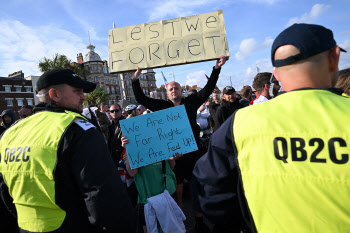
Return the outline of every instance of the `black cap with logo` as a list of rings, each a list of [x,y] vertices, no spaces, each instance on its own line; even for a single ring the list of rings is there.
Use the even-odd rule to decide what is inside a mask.
[[[65,84],[78,88],[82,88],[86,94],[87,93],[91,92],[96,88],[96,84],[91,82],[86,81],[81,78],[71,70],[69,69],[60,68],[56,68],[51,70],[50,70],[41,75],[37,82],[36,87],[36,91],[39,91],[45,88],[55,85]]]

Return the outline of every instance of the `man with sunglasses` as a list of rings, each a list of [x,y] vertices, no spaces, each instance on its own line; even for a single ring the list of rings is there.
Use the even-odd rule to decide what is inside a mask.
[[[121,154],[124,149],[121,142],[122,133],[119,121],[125,119],[125,118],[122,114],[121,108],[119,104],[112,104],[110,108],[110,114],[112,119],[112,123],[108,128],[108,139],[107,141],[109,150],[111,154],[112,158],[116,165],[119,162]]]

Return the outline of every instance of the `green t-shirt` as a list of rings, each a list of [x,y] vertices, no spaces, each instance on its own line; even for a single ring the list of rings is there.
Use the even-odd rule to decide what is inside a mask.
[[[138,198],[138,202],[145,204],[147,203],[147,198],[160,194],[164,192],[164,181],[162,169],[162,162],[159,162],[138,168],[138,173],[135,175],[134,180],[139,194]],[[174,173],[171,169],[168,161],[166,161],[166,183],[167,187],[166,188],[171,196],[176,190],[176,178]]]

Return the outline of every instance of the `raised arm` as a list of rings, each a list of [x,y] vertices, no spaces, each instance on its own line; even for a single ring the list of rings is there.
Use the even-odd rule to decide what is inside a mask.
[[[144,94],[141,88],[140,83],[139,77],[141,73],[141,69],[138,67],[136,67],[136,70],[133,76],[132,82],[132,86],[136,101],[152,111],[156,111],[171,107],[169,102],[164,100],[150,98]]]
[[[205,102],[213,91],[215,87],[218,80],[221,69],[221,68],[226,62],[229,58],[228,56],[219,56],[217,60],[216,59],[216,64],[213,68],[212,72],[208,81],[204,88],[197,93],[196,95],[192,95],[193,97],[190,96],[190,97],[195,99],[195,103],[197,104],[197,108],[199,108],[200,105]]]

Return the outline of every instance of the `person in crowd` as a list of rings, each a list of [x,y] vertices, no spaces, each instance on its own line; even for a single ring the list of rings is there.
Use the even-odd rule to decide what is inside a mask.
[[[242,108],[242,107],[239,103],[238,99],[236,97],[236,93],[235,89],[231,86],[226,86],[223,90],[223,98],[221,103],[216,112],[214,119],[214,131],[216,131],[226,120],[228,118],[232,115],[232,113],[238,109]]]
[[[243,86],[242,90],[240,92],[242,97],[243,98],[239,100],[240,105],[244,107],[249,106],[250,104],[251,99],[252,101],[252,90],[250,86],[246,85],[247,86]]]
[[[262,72],[264,73],[258,73],[255,77],[252,85],[258,94],[256,99],[254,100],[253,101],[252,105],[260,103],[265,102],[277,95],[280,88],[279,82],[276,79],[272,74],[273,73],[266,72]]]
[[[27,117],[32,115],[33,113],[33,106],[29,105],[24,105],[23,107],[22,105],[20,112],[19,110],[19,115],[20,119],[23,119]]]
[[[143,115],[143,114],[146,110],[146,109],[143,105],[139,105],[137,108],[137,110],[139,114],[139,115]]]
[[[195,89],[190,89],[188,93],[188,95],[196,94],[199,92]]]
[[[137,67],[132,83],[133,90],[136,100],[148,109],[152,111],[156,111],[180,105],[184,105],[186,110],[193,133],[198,146],[199,148],[201,144],[199,137],[200,129],[196,122],[197,114],[197,109],[201,106],[214,90],[222,67],[229,58],[226,56],[219,56],[216,62],[216,64],[206,85],[203,89],[196,94],[189,95],[185,98],[182,98],[182,92],[180,84],[176,82],[170,82],[167,86],[167,94],[169,101],[150,98],[144,94],[140,86],[139,76],[142,71]],[[190,182],[194,165],[201,155],[199,152],[192,152],[177,160],[177,164],[174,170],[176,176],[177,184],[176,190],[178,197],[179,206],[182,208],[183,183],[185,178]],[[196,229],[206,228],[201,214],[197,209],[196,218]]]
[[[210,115],[209,120],[211,125],[212,131],[215,127],[215,123],[214,121],[215,115],[217,110],[220,105],[221,101],[221,93],[219,89],[214,89],[214,90],[212,94],[212,100],[210,101],[209,108]]]
[[[342,95],[342,90],[334,88],[336,82],[340,52],[345,51],[336,44],[332,31],[320,25],[306,24],[293,24],[278,35],[272,44],[271,55],[274,76],[281,82],[284,91],[273,100],[241,109],[229,118],[217,132],[212,136],[208,151],[197,163],[193,173],[196,178],[200,204],[204,212],[216,226],[216,232],[240,232],[243,217],[251,232],[346,232],[350,227],[350,207],[340,203],[347,203],[350,196],[349,186],[346,181],[350,179],[349,154],[350,136],[341,125],[350,120],[350,99]]]
[[[0,187],[1,199],[16,218],[21,232],[135,232],[135,227],[132,220],[135,216],[127,194],[109,154],[105,141],[101,133],[81,115],[83,108],[83,102],[86,98],[83,92],[88,93],[95,89],[96,84],[85,81],[69,69],[56,68],[45,72],[37,81],[37,90],[40,103],[34,107],[34,115],[17,122],[2,135],[0,142],[0,152],[2,159],[0,166]]]
[[[122,150],[119,162],[117,166],[118,167],[118,171],[121,177],[123,183],[126,185],[130,201],[135,209],[136,207],[138,197],[138,193],[133,177],[129,175],[127,171],[126,164],[126,152],[125,145],[123,145],[122,136],[123,135],[119,135],[121,136],[120,141],[122,146]],[[128,114],[127,119],[134,117],[139,115],[136,105],[128,105],[125,109],[125,110]]]
[[[129,159],[126,151],[124,158],[126,162],[126,168],[129,175],[134,178],[134,182],[135,182],[138,193],[137,216],[139,225],[142,225],[144,232],[147,233],[146,220],[145,221],[144,207],[147,202],[147,199],[162,193],[167,190],[173,199],[177,202],[176,187],[176,178],[173,170],[175,166],[175,160],[183,155],[178,153],[177,153],[170,159],[133,169],[131,169]],[[124,135],[122,138],[122,146],[124,147],[128,143],[128,139]],[[136,110],[136,105],[131,106],[129,111],[133,111]],[[130,118],[135,116],[130,112]],[[135,109],[132,107],[135,106]]]
[[[108,137],[107,144],[113,160],[115,164],[118,164],[120,160],[121,156],[122,153],[124,149],[122,146],[121,137],[122,139],[122,132],[120,124],[120,120],[127,119],[122,115],[121,106],[116,103],[111,105],[110,109],[110,113],[112,118],[112,124],[109,126],[108,131]]]
[[[125,108],[123,108],[122,111],[122,115],[125,119],[127,116],[127,111],[126,113]]]
[[[100,105],[100,109],[95,112],[99,122],[99,124],[104,135],[107,140],[108,137],[108,128],[111,124],[108,113],[107,112],[108,108],[108,104],[106,103],[101,103]]]
[[[132,105],[128,105],[125,109],[125,110],[127,114],[126,120],[127,119],[140,115],[136,105],[130,104]]]
[[[7,109],[3,111],[0,116],[1,116],[3,123],[3,124],[0,128],[0,135],[4,132],[15,123],[16,119],[15,111],[11,109]]]
[[[345,68],[347,69],[344,69],[339,72],[339,76],[336,84],[335,87],[338,88],[342,89],[345,95],[350,96],[350,68]]]
[[[209,98],[206,102],[201,105],[197,111],[197,124],[200,126],[201,134],[203,134],[202,137],[208,137],[210,134],[210,124],[209,119],[210,115],[209,110]]]

